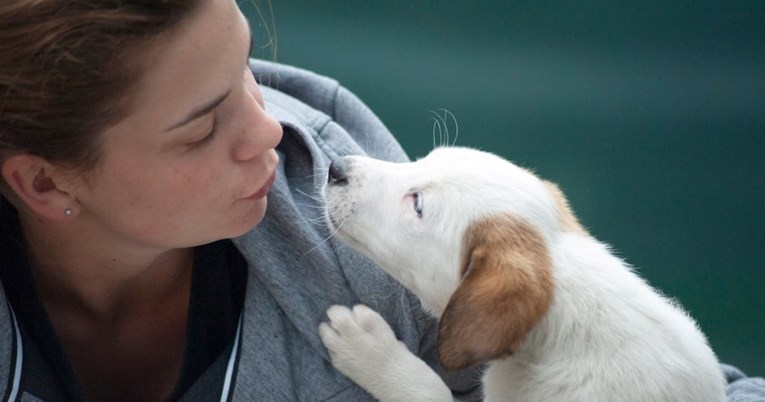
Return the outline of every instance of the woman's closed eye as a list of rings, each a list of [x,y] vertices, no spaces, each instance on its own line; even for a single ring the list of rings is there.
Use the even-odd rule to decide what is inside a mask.
[[[214,117],[212,122],[212,126],[205,135],[201,138],[193,141],[187,144],[186,145],[188,149],[193,149],[201,146],[207,143],[214,138],[217,130],[218,124],[218,118]]]

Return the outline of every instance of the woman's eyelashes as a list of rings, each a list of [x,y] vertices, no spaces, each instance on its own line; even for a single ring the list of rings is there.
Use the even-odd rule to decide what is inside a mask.
[[[192,149],[197,148],[209,142],[214,138],[218,128],[219,119],[218,116],[221,113],[227,113],[224,105],[220,104],[213,112],[212,119],[212,126],[205,136],[199,139],[186,144],[187,148]],[[242,83],[245,90],[247,85],[247,77],[246,74]],[[249,77],[252,77],[251,73]],[[252,79],[254,83],[254,78],[252,78]],[[230,98],[231,96],[226,97]],[[228,99],[225,101],[228,102]]]
[[[212,127],[211,128],[204,137],[187,144],[188,149],[193,149],[201,146],[209,142],[215,136],[218,126],[218,119],[215,117],[213,117]]]

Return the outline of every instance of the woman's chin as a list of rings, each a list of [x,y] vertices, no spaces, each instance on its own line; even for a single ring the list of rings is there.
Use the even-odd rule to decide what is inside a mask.
[[[249,208],[235,229],[234,232],[230,237],[236,237],[244,235],[258,225],[262,221],[265,216],[267,205],[267,196],[258,200],[253,201],[253,205]]]

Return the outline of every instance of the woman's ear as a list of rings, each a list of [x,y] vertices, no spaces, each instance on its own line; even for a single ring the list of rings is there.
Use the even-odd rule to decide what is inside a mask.
[[[2,164],[2,174],[5,181],[20,202],[38,216],[55,221],[64,222],[72,219],[74,215],[73,211],[76,205],[75,197],[57,185],[57,181],[52,174],[57,171],[51,164],[39,157],[29,154],[19,154],[8,157]]]

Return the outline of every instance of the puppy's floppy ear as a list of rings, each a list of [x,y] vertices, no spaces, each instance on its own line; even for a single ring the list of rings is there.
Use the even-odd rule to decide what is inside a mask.
[[[463,253],[463,279],[447,305],[440,322],[438,344],[439,360],[446,370],[457,370],[511,354],[517,350],[528,333],[546,312],[551,302],[553,284],[551,259],[543,238],[533,227],[523,220],[507,214],[491,217],[474,224],[466,231]]]

